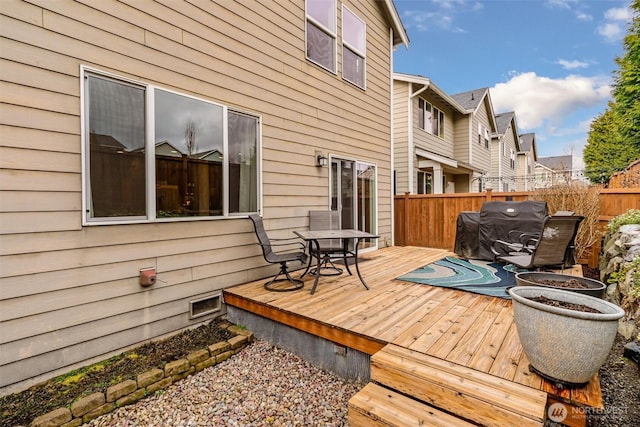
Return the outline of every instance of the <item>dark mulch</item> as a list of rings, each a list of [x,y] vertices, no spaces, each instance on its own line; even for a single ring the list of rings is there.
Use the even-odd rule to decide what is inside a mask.
[[[230,339],[235,335],[227,330],[228,323],[221,320],[215,320],[196,328],[187,330],[164,340],[151,342],[102,362],[74,371],[21,392],[0,398],[1,426],[27,425],[37,417],[58,408],[68,406],[79,398],[98,392],[106,392],[107,387],[129,379],[136,379],[137,375],[155,368],[163,368],[165,363],[186,357],[192,351],[203,349],[212,344]]]
[[[609,427],[640,426],[640,365],[623,356],[624,345],[628,342],[621,335],[617,335],[614,345],[605,363],[599,371],[604,407],[604,411],[596,411],[588,417],[591,426],[598,427]]]
[[[530,300],[544,304],[550,306],[572,310],[581,312],[590,313],[601,313],[601,312],[588,306],[581,304],[579,304],[548,298],[544,296],[537,297],[533,297],[529,298]]]
[[[588,416],[590,426],[599,427],[609,427],[640,426],[640,366],[636,363],[627,358],[623,357],[624,346],[629,340],[618,334],[607,359],[599,371],[599,373],[605,410],[601,411],[596,411]],[[601,281],[599,269],[583,265],[583,276]]]
[[[558,288],[583,289],[588,289],[589,287],[584,281],[580,281],[576,279],[561,280],[541,279],[530,280],[532,281],[541,284]]]

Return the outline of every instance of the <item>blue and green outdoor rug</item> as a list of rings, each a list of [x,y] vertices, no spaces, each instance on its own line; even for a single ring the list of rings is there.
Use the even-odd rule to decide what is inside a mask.
[[[482,260],[461,259],[454,257],[446,257],[424,266],[398,278],[399,280],[441,287],[445,287],[509,299],[506,289],[515,285],[515,274],[512,270],[514,266]]]

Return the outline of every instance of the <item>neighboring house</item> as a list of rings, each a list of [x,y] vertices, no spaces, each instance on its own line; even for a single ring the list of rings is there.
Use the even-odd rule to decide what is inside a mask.
[[[535,188],[546,188],[572,182],[573,178],[573,160],[572,155],[565,155],[561,156],[543,157],[538,158],[535,168]]]
[[[482,88],[452,95],[453,99],[465,109],[466,113],[463,119],[456,123],[456,134],[455,157],[458,161],[471,169],[469,188],[460,192],[480,192],[486,189],[485,177],[490,173],[491,165],[491,135],[497,131],[494,111],[488,88]]]
[[[535,175],[534,174],[534,169],[537,159],[537,150],[536,146],[535,133],[520,134],[520,150],[517,154],[517,163],[516,168],[517,172],[516,191],[528,191],[534,188]]]
[[[411,193],[416,194],[433,194],[475,192],[480,191],[479,179],[489,171],[490,163],[489,134],[495,130],[495,122],[488,90],[483,89],[467,93],[472,101],[464,94],[460,94],[461,102],[448,95],[429,79],[423,76],[394,73],[394,142],[395,194]],[[471,129],[481,129],[482,146],[476,146],[476,135]]]
[[[382,237],[367,244],[372,248],[392,242],[391,85],[393,48],[409,42],[392,0],[303,0],[256,2],[175,2],[0,2],[2,46],[2,111],[0,307],[0,392],[4,394],[118,353],[131,346],[184,329],[223,314],[221,289],[276,273],[263,259],[248,214],[260,211],[270,236],[291,237],[294,230],[307,228],[309,209],[339,209],[343,226],[371,231]],[[139,285],[140,270],[148,268],[156,270],[158,281],[148,288]],[[328,159],[328,167],[317,166],[318,154]],[[364,201],[352,194],[368,194]]]
[[[520,151],[520,140],[516,122],[516,116],[514,111],[497,114],[495,117],[497,130],[492,136],[491,155],[491,170],[489,179],[487,179],[487,187],[494,189],[492,190],[507,192],[516,190],[518,181],[516,153]]]
[[[465,110],[426,77],[394,73],[394,101],[393,105],[394,119],[394,144],[395,194],[401,194],[408,192],[414,194],[439,194],[456,191],[457,186],[462,193],[468,191],[470,170],[460,165],[455,158],[455,122],[460,121]]]

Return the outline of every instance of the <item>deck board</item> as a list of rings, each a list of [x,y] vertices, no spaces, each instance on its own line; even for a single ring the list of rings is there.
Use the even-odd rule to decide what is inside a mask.
[[[225,302],[238,307],[369,354],[373,354],[390,343],[491,375],[497,378],[540,390],[572,404],[602,408],[602,399],[599,381],[597,377],[585,388],[570,392],[558,390],[535,374],[531,373],[516,332],[510,300],[396,280],[400,276],[445,256],[456,256],[447,250],[415,247],[392,247],[361,254],[360,270],[370,289],[365,290],[352,267],[354,275],[326,276],[320,278],[315,295],[309,295],[314,276],[306,275],[304,288],[293,292],[269,292],[262,287],[265,279],[225,289]],[[565,274],[580,275],[579,268],[564,269]]]

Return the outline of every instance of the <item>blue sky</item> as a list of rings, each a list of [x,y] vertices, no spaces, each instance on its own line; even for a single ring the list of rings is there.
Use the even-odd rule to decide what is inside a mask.
[[[581,168],[582,154],[591,121],[605,110],[610,99],[613,71],[618,69],[614,59],[623,54],[623,37],[627,34],[632,15],[628,0],[394,0],[396,7],[410,38],[409,50],[400,46],[394,54],[394,71],[425,76],[450,95],[478,88],[489,87],[495,113],[514,111],[520,133],[535,132],[539,157],[574,154],[574,168]]]

